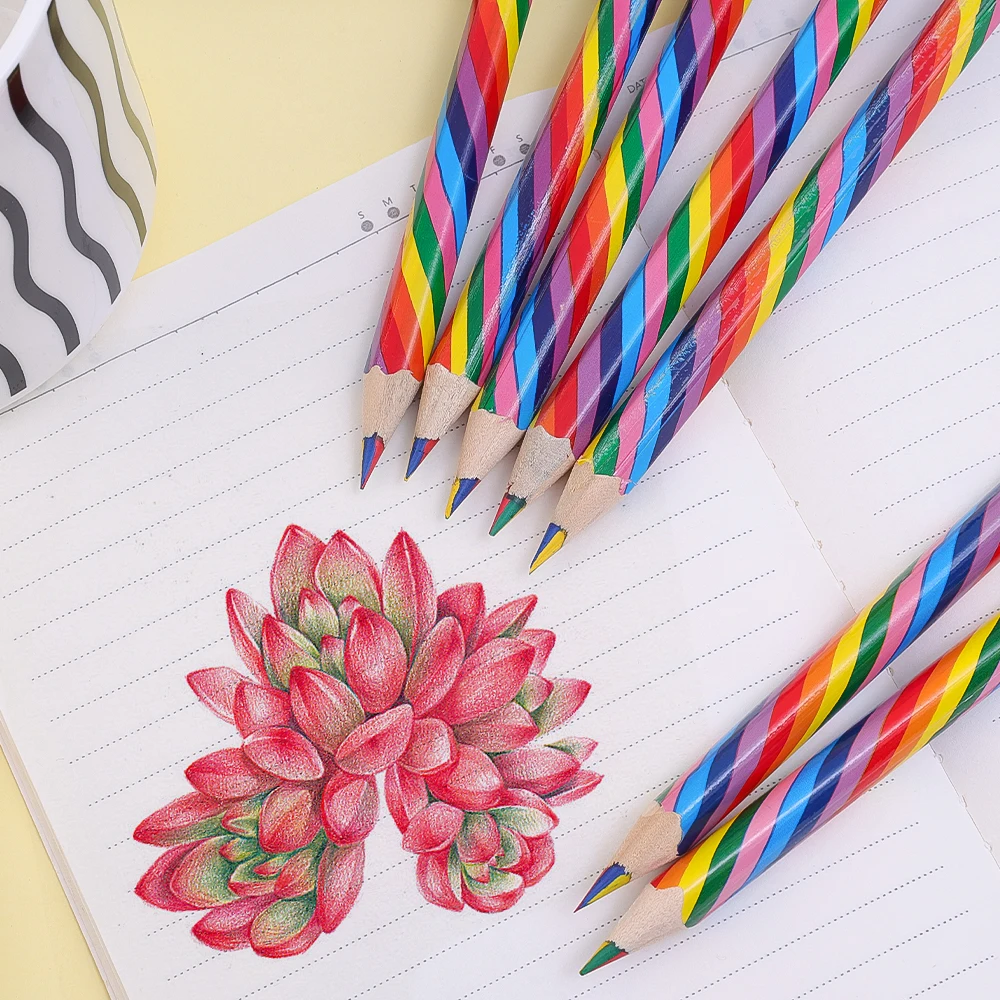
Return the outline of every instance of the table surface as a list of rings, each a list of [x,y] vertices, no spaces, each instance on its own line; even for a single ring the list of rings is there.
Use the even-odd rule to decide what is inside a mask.
[[[141,274],[179,259],[431,133],[468,9],[468,0],[303,0],[291,5],[231,0],[115,0],[156,130],[160,174],[156,214],[139,270]],[[0,758],[0,994],[6,1000],[106,1000],[106,991],[6,763]],[[536,0],[510,89],[512,96],[555,85],[582,31],[595,0]],[[678,10],[681,0],[664,0],[660,21]]]

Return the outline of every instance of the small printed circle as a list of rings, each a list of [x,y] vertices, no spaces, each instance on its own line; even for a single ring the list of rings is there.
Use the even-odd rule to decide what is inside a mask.
[[[504,166],[506,162],[505,158],[502,154],[498,154],[493,158],[493,162],[495,166],[500,167]]]
[[[374,225],[372,221],[367,219],[362,222],[361,227],[362,231],[366,232],[370,232],[374,229]]]
[[[394,206],[389,208],[387,214],[390,219],[395,219],[399,217],[400,213],[399,209]]]
[[[527,143],[522,143],[519,148],[522,155],[527,155],[531,146]]]

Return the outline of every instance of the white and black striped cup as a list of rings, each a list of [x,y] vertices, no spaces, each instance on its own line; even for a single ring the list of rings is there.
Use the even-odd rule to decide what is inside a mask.
[[[156,166],[152,124],[121,33],[112,0],[0,0],[0,73],[7,86],[0,103],[0,410],[57,373],[71,355],[98,332],[135,270],[149,228],[155,196]]]

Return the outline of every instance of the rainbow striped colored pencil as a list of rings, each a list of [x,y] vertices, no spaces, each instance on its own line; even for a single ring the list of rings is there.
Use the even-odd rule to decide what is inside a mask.
[[[585,975],[670,933],[697,924],[858,798],[970,710],[990,696],[1000,684],[1000,614],[987,623],[778,784],[772,791],[750,804],[645,887],[602,946],[580,972]]]
[[[949,0],[941,6],[915,42],[863,104],[850,123],[654,367],[624,399],[575,465],[533,562],[535,569],[561,548],[565,541],[614,506],[631,490],[861,201],[993,31],[997,20],[993,0]]]
[[[485,245],[427,367],[407,473],[409,479],[440,438],[470,405],[493,365],[564,212],[661,0],[599,0],[580,44],[529,153],[520,168]]]
[[[494,535],[530,502],[556,482],[586,449],[596,430],[602,426],[671,324],[880,13],[887,0],[820,0],[729,136],[691,190],[607,314],[550,393],[527,433],[491,531]]]
[[[631,879],[667,865],[695,845],[750,794],[859,691],[883,671],[1000,560],[1000,485],[954,526],[789,679],[715,745],[700,760],[649,804],[579,906],[583,907],[627,884]]]
[[[744,15],[751,0],[690,0],[640,96],[635,102],[564,235],[528,297],[471,412],[456,479],[445,512],[449,517],[493,466],[516,444],[557,373],[551,362],[557,353],[562,357],[575,338],[666,164]]]
[[[366,484],[389,439],[418,391],[435,338],[466,232],[529,9],[531,0],[474,0],[451,80],[439,117],[378,324],[363,379],[361,486]]]

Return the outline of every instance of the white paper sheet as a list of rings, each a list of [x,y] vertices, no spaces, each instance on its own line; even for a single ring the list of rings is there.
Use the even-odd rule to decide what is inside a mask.
[[[401,482],[409,427],[402,428],[364,495],[357,490],[359,374],[393,257],[421,150],[411,149],[135,284],[107,332],[49,388],[0,417],[0,705],[19,775],[114,993],[140,1000],[189,995],[226,999],[351,997],[428,998],[577,996],[850,997],[981,997],[998,982],[993,929],[1000,915],[1000,874],[939,764],[927,753],[910,763],[698,930],[584,982],[575,973],[632,896],[629,891],[574,916],[572,909],[641,805],[851,614],[843,592],[728,392],[714,393],[642,490],[530,582],[524,572],[549,511],[539,503],[495,542],[485,536],[503,469],[447,523],[440,516],[460,437],[452,432],[409,485]],[[379,557],[401,526],[419,540],[441,588],[467,578],[484,582],[491,605],[531,589],[541,598],[533,622],[559,635],[548,673],[586,678],[594,690],[566,731],[599,740],[592,765],[606,776],[591,796],[561,808],[555,869],[512,910],[496,916],[446,912],[423,901],[392,821],[384,816],[369,840],[366,885],[346,921],[301,957],[278,960],[208,950],[189,935],[195,916],[154,911],[131,889],[158,852],[130,840],[137,821],[187,789],[182,768],[208,750],[235,743],[232,730],[196,702],[184,680],[191,669],[238,662],[227,634],[222,595],[234,585],[265,601],[269,562],[283,527],[294,521],[324,536],[343,527]],[[513,103],[496,146],[510,166],[517,159],[516,139],[545,109],[544,95]],[[752,71],[735,56],[713,86],[717,98],[745,91]],[[504,170],[485,184],[479,210],[484,221],[502,197]],[[852,709],[852,718],[892,688],[887,676]],[[762,41],[788,26],[751,24],[745,37]]]

